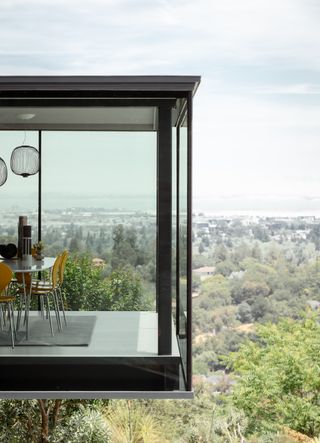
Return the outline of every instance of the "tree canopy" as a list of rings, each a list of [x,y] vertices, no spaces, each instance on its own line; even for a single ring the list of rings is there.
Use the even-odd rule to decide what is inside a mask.
[[[248,427],[249,432],[264,433],[282,425],[311,436],[317,436],[320,432],[320,326],[316,317],[310,314],[305,316],[302,320],[284,319],[277,324],[267,324],[257,326],[256,341],[248,341],[240,347],[239,351],[232,354],[229,359],[230,364],[239,376],[233,390],[233,401],[235,405],[244,411],[249,420]]]

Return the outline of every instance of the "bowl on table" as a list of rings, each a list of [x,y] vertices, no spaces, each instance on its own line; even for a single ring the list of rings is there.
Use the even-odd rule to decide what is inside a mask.
[[[17,248],[15,244],[11,243],[10,243],[6,245],[3,245],[5,244],[0,245],[0,254],[3,258],[7,259],[11,259],[16,256],[17,252]]]

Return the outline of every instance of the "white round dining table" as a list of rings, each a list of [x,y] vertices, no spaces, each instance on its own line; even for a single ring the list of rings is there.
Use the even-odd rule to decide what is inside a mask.
[[[55,261],[55,257],[46,257],[41,260],[37,260],[33,258],[30,262],[25,260],[19,259],[0,259],[0,262],[4,263],[10,267],[13,272],[26,273],[40,272],[48,269],[52,268]]]
[[[25,301],[26,335],[26,340],[28,340],[29,331],[28,330],[28,323],[29,311],[31,295],[31,284],[28,292],[25,282],[25,274],[29,273],[32,278],[32,273],[36,272],[40,272],[52,268],[54,263],[56,259],[55,257],[45,257],[41,260],[37,260],[32,257],[31,260],[15,259],[0,259],[0,263],[4,263],[15,273],[21,273],[22,275],[24,294]],[[17,325],[18,329],[20,322],[20,318]]]

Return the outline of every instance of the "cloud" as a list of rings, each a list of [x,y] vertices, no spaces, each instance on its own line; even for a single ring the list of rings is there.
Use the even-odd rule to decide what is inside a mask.
[[[299,65],[303,64],[311,69],[319,69],[318,41],[320,37],[319,18],[319,6],[315,2],[308,0],[243,0],[239,2],[232,0],[174,0],[170,1],[158,0],[151,2],[139,0],[93,0],[89,2],[82,0],[70,0],[66,2],[59,0],[32,0],[27,3],[23,0],[1,1],[0,8],[0,53],[17,57],[38,54],[39,66],[32,62],[34,70],[47,70],[40,58],[50,56],[59,60],[59,54],[66,54],[69,60],[64,69],[67,74],[81,69],[109,73],[139,73],[143,71],[150,73],[180,73],[184,70],[212,73],[223,64],[232,66],[236,64],[257,65],[271,63]],[[9,70],[11,64],[0,62]],[[12,72],[17,68],[12,65]]]
[[[292,84],[282,85],[273,84],[275,85],[261,85],[255,88],[251,88],[251,93],[268,94],[281,94],[306,95],[304,94],[311,95],[320,95],[320,84],[312,84],[304,83],[296,84]]]
[[[237,96],[213,94],[208,97],[200,92],[195,100],[194,119],[194,185],[195,195],[217,195],[237,192],[248,193],[252,191],[266,195],[270,193],[281,195],[288,192],[309,195],[313,192],[319,194],[320,186],[318,167],[320,160],[319,142],[320,138],[320,104],[310,106],[309,101],[302,102],[299,96],[290,102],[279,100],[263,95],[247,95]]]
[[[317,152],[320,140],[318,95],[320,91],[319,73],[320,67],[320,3],[316,0],[153,0],[68,0],[2,0],[0,4],[0,74],[71,74],[75,75],[148,74],[201,74],[203,79],[195,100],[194,125],[195,165],[195,193],[217,192],[224,187],[228,192],[243,187],[244,191],[253,186],[259,191],[271,188],[275,193],[287,189],[290,182],[291,189],[303,189],[302,182],[309,183],[316,176],[319,157]],[[305,189],[308,193],[312,187],[306,184]]]

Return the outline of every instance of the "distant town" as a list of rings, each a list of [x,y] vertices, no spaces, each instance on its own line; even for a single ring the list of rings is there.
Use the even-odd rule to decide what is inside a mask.
[[[320,216],[289,216],[236,215],[215,215],[202,213],[193,214],[193,241],[195,253],[203,253],[213,243],[221,242],[226,243],[234,236],[252,240],[281,242],[288,241],[296,242],[307,239],[313,226],[320,223]],[[107,236],[111,233],[113,227],[120,224],[135,227],[144,227],[152,230],[155,237],[156,215],[150,211],[142,212],[119,209],[107,210],[103,208],[90,208],[72,207],[74,208],[50,210],[43,211],[42,222],[43,238],[47,238],[51,244],[57,234],[64,242],[66,247],[71,240],[70,235],[75,235],[75,230],[81,231],[81,240],[88,236],[98,237],[103,230]],[[0,236],[3,240],[6,238],[14,240],[19,215],[28,215],[28,221],[33,227],[33,235],[36,239],[38,218],[37,211],[22,213],[20,209],[15,208],[11,210],[0,210],[1,216]]]

